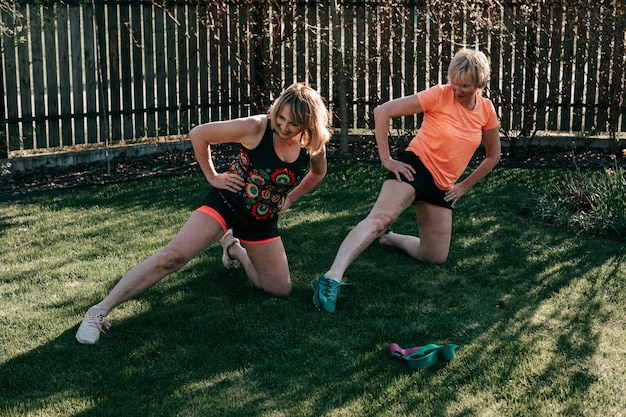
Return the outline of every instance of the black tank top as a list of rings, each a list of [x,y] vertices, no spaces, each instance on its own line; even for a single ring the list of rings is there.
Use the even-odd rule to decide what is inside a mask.
[[[274,134],[268,119],[266,130],[260,142],[256,148],[250,149],[240,146],[239,153],[230,165],[228,171],[239,175],[245,182],[244,188],[238,193],[220,190],[228,205],[240,215],[245,217],[250,216],[256,220],[265,220],[276,219],[278,212],[283,206],[288,193],[298,185],[307,172],[311,160],[305,149],[301,149],[299,156],[294,163],[286,163],[279,158],[274,149]]]

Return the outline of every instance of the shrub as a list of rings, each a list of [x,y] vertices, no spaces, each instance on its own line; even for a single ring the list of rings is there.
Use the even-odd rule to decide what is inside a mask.
[[[614,165],[602,171],[584,172],[577,167],[574,173],[568,173],[565,179],[537,198],[537,212],[543,219],[555,224],[572,228],[578,231],[597,235],[622,238],[626,236],[626,170],[620,166],[617,155],[610,155]],[[626,149],[622,151],[621,159],[626,158]]]

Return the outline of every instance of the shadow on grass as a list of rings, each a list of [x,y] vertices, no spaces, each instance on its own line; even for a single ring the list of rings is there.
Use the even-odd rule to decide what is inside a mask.
[[[136,300],[115,310],[110,316],[113,327],[97,346],[79,346],[73,338],[78,323],[32,350],[6,360],[0,366],[2,408],[15,415],[57,410],[57,415],[184,415],[188,416],[331,415],[475,415],[490,408],[504,415],[548,412],[553,406],[569,415],[584,415],[580,400],[598,379],[590,364],[597,351],[602,324],[612,319],[606,307],[607,288],[624,288],[624,251],[610,243],[586,240],[531,224],[520,226],[505,191],[514,178],[501,171],[457,208],[451,256],[444,266],[423,265],[390,248],[368,248],[347,272],[352,285],[343,289],[336,315],[317,313],[311,302],[310,280],[326,270],[346,232],[368,212],[375,194],[372,187],[354,188],[359,176],[348,167],[336,167],[332,173],[333,191],[347,200],[339,202],[326,198],[329,189],[318,190],[281,225],[292,271],[294,291],[287,299],[273,299],[251,288],[242,271],[223,271],[219,246],[209,248],[182,270],[166,279]],[[391,341],[407,347],[427,343],[458,343],[458,358],[443,366],[411,373],[406,364],[390,357],[386,348]],[[160,181],[142,191],[115,191],[115,210],[151,210]],[[89,303],[71,306],[66,300],[45,308],[70,310],[78,321]],[[400,232],[415,232],[413,213],[406,213],[393,228]],[[88,206],[94,197],[81,196],[69,203],[75,207]],[[178,190],[173,198],[181,198],[184,204],[198,199]],[[48,205],[51,211],[68,209],[60,199]],[[167,210],[168,202],[159,201],[158,210]],[[105,233],[101,226],[85,234]],[[181,217],[180,209],[171,208],[171,215]],[[113,191],[99,190],[96,199]]]

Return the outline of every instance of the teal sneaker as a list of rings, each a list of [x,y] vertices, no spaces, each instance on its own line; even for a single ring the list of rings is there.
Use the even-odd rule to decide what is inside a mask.
[[[314,290],[313,301],[316,307],[321,311],[331,313],[335,313],[336,301],[340,293],[340,287],[344,285],[348,285],[347,283],[341,282],[328,278],[324,275],[323,275],[311,282]]]

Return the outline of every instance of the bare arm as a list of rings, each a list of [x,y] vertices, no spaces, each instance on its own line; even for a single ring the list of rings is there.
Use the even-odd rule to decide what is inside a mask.
[[[326,149],[324,149],[311,158],[309,171],[298,185],[288,195],[284,205],[280,210],[279,215],[284,213],[293,203],[320,183],[326,174],[327,170],[327,166]]]
[[[211,155],[210,144],[239,143],[248,148],[254,148],[262,138],[267,119],[266,115],[260,115],[236,119],[229,121],[210,122],[194,127],[189,133],[195,156],[206,179],[214,187],[235,192],[239,191],[244,184],[242,179],[235,174],[223,173],[217,173]]]
[[[460,183],[455,184],[452,189],[447,192],[443,198],[447,201],[451,201],[455,202],[472,187],[492,170],[496,166],[500,159],[501,153],[501,145],[498,127],[483,132],[483,144],[485,148],[486,154],[485,158],[477,168]]]
[[[403,175],[412,182],[415,171],[410,165],[393,159],[390,153],[388,141],[390,119],[419,113],[423,112],[416,94],[400,98],[389,101],[379,106],[374,110],[375,130],[375,135],[379,157],[383,166],[395,174],[397,180],[401,181],[400,175]]]
[[[468,190],[484,177],[496,166],[500,159],[501,153],[501,144],[498,127],[484,132],[483,135],[483,143],[486,153],[485,159],[481,163],[471,174],[462,181],[461,185],[467,190]]]

